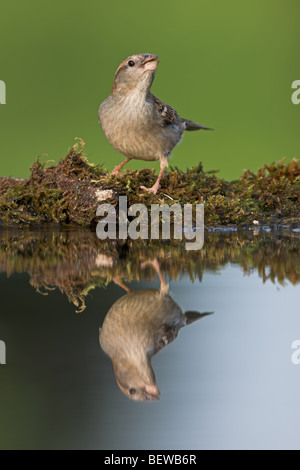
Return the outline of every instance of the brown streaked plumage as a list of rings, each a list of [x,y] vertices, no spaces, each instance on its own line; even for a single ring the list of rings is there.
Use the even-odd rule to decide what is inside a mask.
[[[184,130],[211,129],[194,122],[180,117],[174,109],[151,94],[150,90],[155,74],[155,70],[158,64],[158,56],[151,54],[135,54],[122,61],[115,74],[112,90],[110,95],[104,100],[99,109],[99,121],[108,140],[115,149],[126,156],[125,160],[113,170],[112,174],[117,174],[129,160],[134,159],[149,161],[160,160],[160,172],[157,180],[152,188],[141,187],[149,192],[156,194],[160,186],[160,181],[168,164],[168,159],[172,150],[180,142]]]

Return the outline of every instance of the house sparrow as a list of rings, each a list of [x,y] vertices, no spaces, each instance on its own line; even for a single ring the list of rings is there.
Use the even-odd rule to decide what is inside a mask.
[[[128,292],[114,303],[105,317],[99,338],[101,347],[111,357],[117,382],[123,393],[131,399],[139,401],[158,400],[160,395],[151,363],[152,356],[158,352],[176,338],[181,328],[203,317],[209,313],[202,314],[192,311],[183,313],[181,309],[168,293],[168,285],[164,281],[159,269],[159,263],[155,260],[151,263],[161,280],[160,290],[152,289],[146,289],[133,292],[116,278],[116,283]]]
[[[168,164],[168,159],[173,148],[180,142],[184,130],[195,130],[202,129],[211,130],[209,128],[178,116],[177,112],[170,106],[164,103],[150,93],[150,90],[158,63],[158,56],[151,54],[137,54],[129,57],[121,62],[116,72],[111,93],[99,107],[99,121],[108,140],[115,149],[126,156],[125,160],[113,169],[112,174],[117,174],[126,163],[132,159],[148,161],[160,160],[160,171],[156,183],[150,188],[140,187],[150,193],[156,194],[160,186],[160,181]]]

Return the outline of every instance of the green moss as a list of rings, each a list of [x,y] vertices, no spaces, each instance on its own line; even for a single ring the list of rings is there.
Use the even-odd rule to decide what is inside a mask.
[[[118,195],[125,194],[128,199],[128,204],[143,203],[148,207],[153,203],[165,203],[169,205],[177,202],[182,205],[186,203],[205,203],[205,226],[232,225],[251,225],[255,220],[262,224],[298,224],[300,220],[300,162],[295,159],[287,163],[283,160],[264,166],[256,174],[246,170],[239,179],[231,182],[218,178],[215,172],[204,172],[201,163],[196,167],[183,171],[174,167],[162,178],[162,189],[155,195],[150,195],[139,188],[141,185],[150,186],[156,181],[155,170],[128,171],[117,176],[112,176],[107,170],[89,163],[83,152],[85,143],[81,139],[70,149],[68,155],[55,166],[47,166],[37,161],[31,166],[31,176],[26,180],[18,180],[6,178],[0,178],[0,221],[5,224],[40,224],[54,222],[61,224],[68,224],[72,223],[83,226],[87,226],[96,221],[96,209],[99,204],[95,195],[96,190],[113,190],[115,196],[107,202],[118,205]]]

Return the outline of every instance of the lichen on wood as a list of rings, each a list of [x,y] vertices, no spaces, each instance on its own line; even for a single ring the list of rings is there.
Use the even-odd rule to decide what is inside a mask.
[[[100,203],[108,202],[117,207],[119,195],[127,195],[128,204],[143,203],[149,208],[154,203],[171,205],[177,203],[183,205],[187,203],[195,204],[204,203],[206,226],[234,225],[236,226],[251,225],[256,222],[269,225],[282,224],[296,225],[300,223],[300,162],[295,159],[289,162],[281,161],[263,166],[256,174],[246,169],[238,180],[228,181],[218,177],[214,171],[204,171],[201,163],[196,167],[184,171],[177,168],[171,168],[161,181],[162,187],[156,195],[150,195],[139,188],[141,185],[150,186],[155,182],[155,170],[126,171],[120,175],[114,176],[102,167],[90,163],[84,153],[84,142],[79,138],[77,143],[70,149],[66,157],[61,159],[57,165],[47,166],[47,162],[41,163],[39,159],[32,165],[30,177],[26,179],[0,178],[0,223],[8,225],[56,223],[61,224],[75,224],[81,226],[89,226],[97,221],[96,210]]]

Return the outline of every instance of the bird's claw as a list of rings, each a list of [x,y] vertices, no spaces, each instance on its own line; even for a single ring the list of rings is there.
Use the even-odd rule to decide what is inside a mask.
[[[149,193],[149,194],[153,194],[156,195],[158,190],[160,189],[160,185],[155,185],[150,188],[148,188],[144,186],[140,186],[140,189],[142,189]]]

